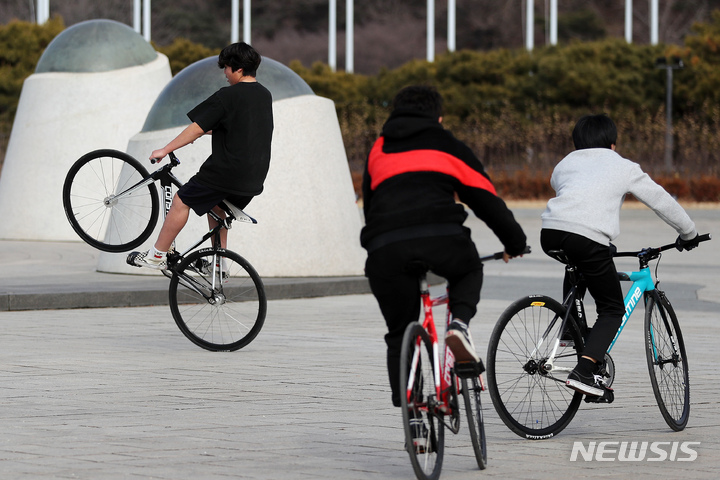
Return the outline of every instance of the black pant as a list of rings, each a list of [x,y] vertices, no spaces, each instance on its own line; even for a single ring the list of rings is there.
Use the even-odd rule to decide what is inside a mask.
[[[541,233],[541,245],[544,251],[555,250],[563,250],[569,259],[583,275],[587,289],[594,299],[596,304],[597,318],[584,348],[583,355],[602,362],[607,349],[612,342],[622,321],[625,312],[623,294],[616,268],[614,264],[610,247],[600,244],[580,235],[557,230],[543,229]],[[571,286],[566,273],[562,294],[566,295]]]
[[[408,324],[419,319],[421,307],[418,277],[416,273],[408,272],[406,268],[409,262],[421,261],[427,265],[431,271],[447,279],[449,286],[449,307],[453,317],[468,322],[476,313],[483,277],[482,266],[476,248],[468,234],[428,237],[395,242],[371,252],[368,256],[365,269],[372,292],[376,298],[386,322],[388,330],[385,339],[387,346],[387,365],[393,404],[400,407],[399,377],[401,345],[404,332]]]

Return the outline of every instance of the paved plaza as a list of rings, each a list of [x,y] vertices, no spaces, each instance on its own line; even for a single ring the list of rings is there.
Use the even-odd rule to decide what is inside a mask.
[[[211,353],[193,345],[177,330],[166,302],[167,279],[94,273],[95,250],[81,243],[0,242],[0,327],[3,332],[0,405],[0,479],[413,479],[414,475],[405,451],[400,411],[391,407],[386,376],[382,318],[363,278],[321,279],[266,279],[271,295],[266,324],[257,339],[239,352]],[[642,314],[636,311],[612,352],[617,370],[613,405],[583,405],[571,424],[556,439],[525,441],[506,428],[495,413],[488,394],[484,396],[489,454],[487,470],[477,470],[467,429],[447,436],[442,479],[673,478],[720,479],[720,417],[716,352],[720,343],[720,256],[717,238],[690,252],[669,251],[660,261],[660,283],[677,310],[689,355],[692,406],[689,424],[683,432],[672,432],[662,419],[650,387],[642,341]],[[508,264],[488,263],[479,313],[470,328],[483,358],[494,322],[511,301],[530,292],[560,296],[562,266],[542,254],[539,246],[540,208],[519,206],[515,211],[535,252]],[[624,209],[618,248],[625,250],[672,242],[677,235],[648,209]],[[701,233],[720,234],[720,208],[689,209]],[[611,452],[624,442],[648,443],[648,454],[644,461],[619,462]],[[574,442],[605,444],[605,461],[570,460]],[[501,248],[490,232],[477,221],[469,222],[480,251],[488,254]],[[620,270],[635,269],[632,258],[618,260]]]

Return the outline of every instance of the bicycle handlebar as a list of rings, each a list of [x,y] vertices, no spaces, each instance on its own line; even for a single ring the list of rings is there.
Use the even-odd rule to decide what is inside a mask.
[[[671,243],[658,247],[650,247],[643,249],[639,251],[627,252],[616,252],[612,257],[637,257],[646,256],[652,259],[656,258],[659,253],[667,250],[676,248],[676,243]],[[698,235],[698,243],[711,240],[711,234]]]
[[[174,153],[175,152],[170,152],[169,154],[171,166],[176,166],[180,164],[179,160]],[[152,165],[159,162],[163,159],[161,158],[153,158],[150,160]]]
[[[493,254],[486,256],[480,258],[480,261],[483,262],[490,260],[498,260],[503,258],[505,251],[500,251],[502,252],[497,252]],[[531,253],[531,248],[530,246],[526,246],[525,250],[519,255],[522,255]]]

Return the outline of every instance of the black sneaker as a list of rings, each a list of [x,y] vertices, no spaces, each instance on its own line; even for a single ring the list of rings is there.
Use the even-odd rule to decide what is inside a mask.
[[[597,371],[589,371],[577,365],[569,375],[566,381],[566,386],[572,389],[590,396],[602,397],[605,392],[603,376]]]
[[[461,362],[468,361],[479,362],[480,359],[476,352],[467,324],[459,320],[455,319],[450,323],[446,335],[445,342],[452,352],[456,362]]]

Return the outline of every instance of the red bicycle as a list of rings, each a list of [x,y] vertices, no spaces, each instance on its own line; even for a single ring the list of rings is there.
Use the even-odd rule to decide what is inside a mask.
[[[405,331],[402,344],[400,373],[401,377],[401,399],[406,445],[416,476],[421,480],[434,480],[440,476],[444,453],[444,433],[445,427],[456,435],[460,429],[460,411],[459,396],[463,398],[473,447],[479,469],[485,469],[487,462],[487,449],[480,392],[486,390],[482,374],[484,367],[482,362],[456,362],[450,349],[445,345],[442,361],[439,356],[440,347],[433,317],[433,307],[448,304],[448,293],[433,298],[429,291],[426,274],[428,267],[420,262],[409,266],[410,270],[419,275],[424,321],[411,323]],[[480,261],[495,260],[503,257],[503,251],[489,256],[482,257]],[[446,330],[451,320],[450,310],[446,309]]]

